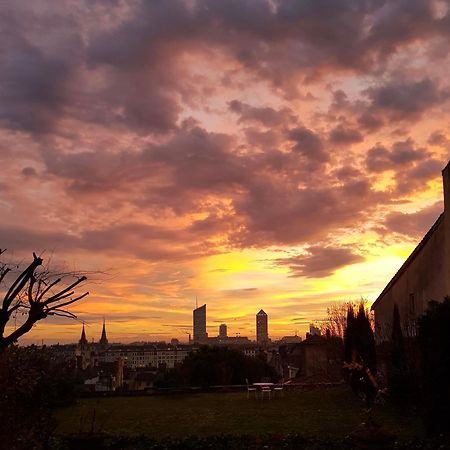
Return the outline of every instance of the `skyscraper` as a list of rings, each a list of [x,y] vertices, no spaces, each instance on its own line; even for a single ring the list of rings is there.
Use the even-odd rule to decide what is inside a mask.
[[[268,342],[268,317],[266,313],[261,309],[257,314],[256,317],[256,332],[257,344],[262,345],[266,345]]]
[[[193,310],[193,340],[195,344],[202,343],[206,343],[208,336],[206,330],[206,304]]]
[[[227,338],[227,325],[225,324],[221,324],[219,327],[219,338],[223,339]]]

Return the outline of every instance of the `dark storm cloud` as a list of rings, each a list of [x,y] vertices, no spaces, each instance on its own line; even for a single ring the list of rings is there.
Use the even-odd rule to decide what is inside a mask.
[[[44,24],[37,24],[34,20],[39,21],[40,17],[35,17],[31,11],[11,8],[5,5],[0,20],[0,52],[2,56],[2,62],[0,68],[0,124],[12,129],[24,130],[34,133],[39,133],[49,131],[53,125],[57,115],[61,113],[65,104],[69,102],[68,88],[74,65],[80,60],[79,47],[81,42],[81,38],[74,29],[70,19],[62,20],[54,24],[60,40],[56,50],[51,52],[32,41],[27,35],[31,33]],[[52,38],[54,33],[48,33],[48,42],[53,45]]]
[[[361,176],[361,172],[357,169],[356,168],[351,166],[352,165],[347,165],[339,168],[333,171],[332,174],[338,179],[342,181],[344,181],[360,177]]]
[[[32,167],[24,167],[21,172],[22,174],[23,175],[28,178],[29,177],[33,177],[37,175],[37,174],[36,170]]]
[[[368,150],[366,157],[366,166],[369,171],[374,172],[382,172],[388,170],[395,170],[400,167],[407,166],[417,161],[423,160],[429,156],[427,151],[422,148],[417,148],[411,139],[406,139],[408,140],[395,142],[389,150],[380,144]]]
[[[408,213],[394,212],[387,215],[384,224],[387,232],[392,232],[402,234],[414,238],[418,238],[424,235],[431,226],[437,219],[443,208],[442,202],[438,202],[415,213]]]
[[[288,266],[291,272],[291,277],[305,277],[316,278],[327,277],[337,270],[348,265],[364,261],[364,258],[355,254],[347,247],[334,247],[310,246],[305,254],[298,255],[287,258],[282,258],[275,260],[275,264],[279,266]]]
[[[276,183],[272,180],[254,180],[247,193],[234,201],[235,212],[244,220],[245,228],[238,231],[233,237],[240,246],[287,244],[296,244],[321,239],[332,231],[347,227],[355,227],[359,221],[368,215],[378,202],[383,201],[383,194],[373,192],[366,180],[352,180],[340,186],[315,187],[299,188],[292,182]]]
[[[440,131],[434,131],[429,137],[428,141],[427,141],[429,144],[444,147],[448,146],[450,143],[449,139],[446,136],[444,132]]]
[[[96,33],[89,41],[88,60],[90,65],[106,64],[115,67],[157,66],[164,60],[171,60],[177,53],[195,44],[200,49],[204,43],[224,49],[246,68],[280,86],[296,72],[303,70],[311,72],[307,77],[327,67],[339,67],[347,70],[370,71],[402,45],[432,36],[445,33],[448,16],[436,17],[426,0],[414,1],[411,9],[403,0],[392,1],[390,7],[377,1],[353,2],[346,0],[331,1],[327,0],[271,2],[267,0],[254,0],[221,2],[205,0],[192,2],[172,1],[144,2],[135,6],[129,18],[113,29]],[[400,19],[402,27],[398,26]]]
[[[11,2],[0,20],[2,57],[0,68],[0,122],[7,129],[27,131],[32,139],[47,135],[35,157],[37,165],[27,160],[15,172],[31,178],[32,168],[45,163],[46,175],[73,198],[89,202],[94,196],[115,199],[120,193],[122,202],[152,214],[201,215],[188,230],[179,231],[180,238],[194,244],[193,254],[211,251],[207,242],[203,248],[198,237],[207,232],[227,235],[234,246],[299,243],[325,237],[330,231],[355,225],[386,199],[374,192],[356,164],[336,170],[329,179],[327,169],[343,156],[327,147],[330,143],[338,147],[363,142],[363,130],[375,131],[391,118],[414,119],[449,98],[445,87],[433,79],[411,80],[407,68],[393,81],[386,63],[405,46],[448,34],[448,14],[436,15],[426,0],[396,0],[391,2],[336,0],[297,1],[239,0],[161,0],[146,2],[96,2],[92,10],[82,5],[41,3],[34,8],[20,8]],[[350,100],[344,90],[333,91],[329,122],[311,125],[297,120],[294,108],[265,106],[264,97],[254,102],[245,97],[219,99],[236,115],[245,143],[237,135],[207,131],[207,125],[183,119],[198,112],[204,114],[213,94],[223,88],[218,80],[224,78],[229,64],[237,78],[244,73],[253,81],[269,86],[270,93],[287,103],[298,88],[331,74],[383,76],[385,83],[373,83],[360,98]],[[106,243],[116,242],[141,257],[174,258],[165,246],[175,238],[172,234],[156,236],[161,230],[131,226],[116,228],[105,225],[105,229],[83,230],[79,236],[66,238],[67,245],[105,249]],[[378,146],[369,150],[365,164],[372,174],[398,167],[424,184],[438,163],[424,161],[428,154],[409,140],[388,147]],[[191,66],[204,67],[213,71],[211,86],[205,86],[209,74],[193,75]],[[398,175],[398,193],[417,188]],[[64,236],[42,236],[27,242],[63,240]],[[148,240],[159,240],[153,251],[141,243]],[[228,87],[238,88],[231,76]]]
[[[325,149],[320,135],[305,127],[300,126],[289,131],[288,138],[295,143],[292,148],[292,150],[300,154],[304,157],[305,161],[311,169],[317,168],[322,164],[329,160],[329,156]]]
[[[358,118],[358,124],[364,129],[370,132],[373,132],[378,130],[384,125],[384,121],[379,117],[368,111],[363,112]]]
[[[448,33],[450,21],[449,14],[436,14],[430,2],[424,0],[381,2],[374,1],[354,2],[348,0],[284,1],[255,0],[219,2],[208,0],[189,1],[168,0],[130,3],[126,9],[119,3],[96,2],[97,10],[107,6],[110,23],[97,11],[97,27],[86,26],[80,18],[83,14],[96,13],[96,9],[89,11],[80,7],[75,15],[69,2],[54,9],[44,2],[39,7],[27,9],[6,4],[2,21],[3,62],[0,72],[1,86],[0,119],[10,128],[38,132],[47,131],[57,119],[69,115],[88,121],[121,124],[141,133],[167,131],[174,128],[180,111],[179,101],[198,94],[197,86],[188,77],[178,57],[193,49],[206,52],[212,47],[224,50],[248,69],[278,86],[303,70],[306,78],[323,69],[333,67],[369,72],[378,67],[379,62],[398,51],[399,46]],[[448,97],[447,92],[439,89],[430,79],[414,82],[392,82],[366,90],[375,111],[382,110],[401,117],[411,116]],[[87,75],[102,80],[93,91],[90,85],[76,82],[84,68]],[[249,111],[258,120],[269,122],[276,119],[272,111]],[[43,39],[42,27],[47,27],[49,38]],[[369,126],[370,115],[360,119]],[[42,39],[32,39],[35,33]]]
[[[3,247],[7,242],[7,246],[17,252],[35,252],[38,254],[44,250],[48,250],[50,251],[61,248],[65,250],[75,248],[77,244],[77,238],[68,234],[58,232],[44,231],[28,229],[23,226],[18,226],[10,227],[0,226],[0,234]]]
[[[435,179],[439,179],[441,175],[441,171],[445,164],[445,162],[434,159],[427,159],[416,164],[408,169],[399,171],[396,175],[396,186],[395,193],[399,195],[403,195],[412,193],[416,191],[420,191],[425,189],[428,181]]]
[[[287,108],[279,110],[269,107],[254,107],[238,100],[234,100],[229,103],[229,110],[239,115],[239,122],[255,122],[267,127],[274,127],[282,125],[287,126],[296,120],[296,118],[292,111]]]
[[[175,182],[180,189],[214,189],[219,186],[229,186],[243,181],[246,176],[242,161],[238,154],[233,154],[232,147],[233,140],[231,136],[221,133],[210,133],[198,126],[186,131],[181,130],[165,144],[158,146],[153,146],[144,152],[144,159],[156,163],[163,164],[173,169]]]
[[[134,223],[126,223],[118,225],[105,226],[104,228],[87,230],[77,235],[68,233],[39,230],[32,230],[22,227],[1,227],[0,232],[3,242],[18,252],[37,252],[58,250],[59,251],[86,250],[96,252],[103,252],[121,255],[130,255],[148,261],[179,261],[187,259],[191,260],[203,256],[215,253],[213,245],[207,241],[208,233],[204,233],[204,239],[200,242],[196,240],[195,236],[188,228],[170,228]]]
[[[448,35],[450,18],[449,13],[445,10],[448,5],[448,1],[441,2],[442,14],[437,10],[439,6],[437,2],[433,2],[426,0],[397,0],[388,2],[373,2],[376,7],[376,11],[372,17],[370,33],[367,37],[367,44],[378,48],[381,55],[386,55],[398,49],[400,45],[422,39],[430,38],[437,35]]]
[[[369,112],[374,113],[384,113],[393,119],[404,119],[417,118],[428,109],[443,102],[449,98],[450,92],[448,89],[440,89],[431,79],[425,79],[416,82],[406,81],[399,81],[395,80],[379,86],[369,88],[365,92],[371,102]]]
[[[339,125],[330,131],[329,135],[329,139],[331,143],[339,145],[353,144],[356,143],[361,142],[365,139],[358,129],[344,126],[345,125]]]

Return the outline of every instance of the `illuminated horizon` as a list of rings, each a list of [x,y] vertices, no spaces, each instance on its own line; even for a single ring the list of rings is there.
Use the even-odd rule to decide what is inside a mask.
[[[3,30],[0,103],[0,248],[8,248],[7,260],[26,264],[34,251],[55,267],[88,272],[88,297],[71,308],[80,321],[57,318],[42,320],[19,343],[77,342],[84,320],[89,341],[99,339],[104,316],[110,342],[188,340],[196,300],[207,305],[207,332],[217,336],[219,323],[226,323],[230,334],[255,338],[255,315],[261,308],[269,315],[269,336],[305,335],[310,323],[325,319],[327,307],[336,302],[366,300],[373,302],[443,210],[441,171],[450,159],[450,98],[448,38],[450,14],[446,3],[432,0],[407,11],[399,3],[358,6],[349,0],[335,3],[252,0],[225,3],[208,0],[152,2],[97,2],[91,6],[64,1],[56,3],[43,0],[31,4],[10,2],[1,21]]]

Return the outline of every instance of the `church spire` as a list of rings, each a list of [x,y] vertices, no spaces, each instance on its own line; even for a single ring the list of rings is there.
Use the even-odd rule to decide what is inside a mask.
[[[79,341],[79,345],[81,346],[85,346],[88,345],[88,342],[86,337],[84,321],[83,322],[82,331],[81,336]]]
[[[107,346],[108,344],[108,340],[106,335],[105,318],[103,318],[103,325],[101,337],[99,343],[99,344],[103,346]]]

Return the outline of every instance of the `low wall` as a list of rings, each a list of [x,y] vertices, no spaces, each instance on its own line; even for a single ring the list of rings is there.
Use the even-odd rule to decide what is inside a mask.
[[[133,391],[115,391],[93,392],[80,392],[78,395],[79,398],[116,397],[150,396],[169,395],[186,395],[198,393],[217,393],[240,392],[245,392],[247,388],[247,385],[219,385],[221,386],[197,387],[162,388],[149,388],[145,390]],[[284,389],[289,391],[310,389],[329,388],[340,386],[346,383],[342,381],[337,382],[320,382],[316,383],[312,382],[306,383],[291,383],[283,385]]]

